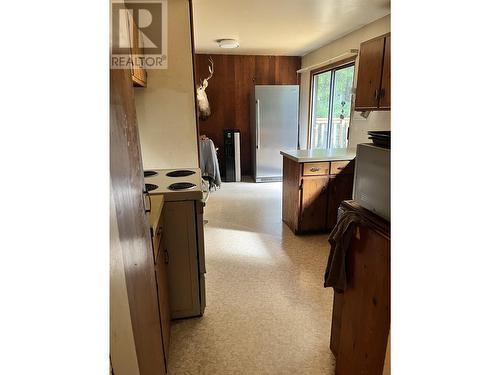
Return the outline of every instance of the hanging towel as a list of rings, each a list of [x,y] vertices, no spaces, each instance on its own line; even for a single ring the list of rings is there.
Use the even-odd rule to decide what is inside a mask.
[[[210,186],[210,190],[220,188],[221,184],[221,180],[219,167],[216,150],[213,141],[208,138],[200,139],[200,166],[201,172],[203,177],[209,181]]]
[[[331,246],[324,277],[324,287],[333,287],[336,293],[343,293],[345,290],[347,285],[346,268],[346,256],[354,230],[357,224],[363,224],[367,222],[356,211],[345,211],[340,218],[331,233],[328,240]]]

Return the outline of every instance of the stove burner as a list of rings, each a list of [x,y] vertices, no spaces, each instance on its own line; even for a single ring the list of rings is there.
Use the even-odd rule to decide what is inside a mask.
[[[149,177],[157,175],[158,173],[154,171],[144,171],[144,177]]]
[[[187,182],[182,182],[178,183],[175,183],[168,186],[168,189],[173,190],[179,190],[190,189],[196,186],[195,184]]]
[[[145,186],[147,192],[155,190],[158,188],[158,185],[146,183]]]
[[[166,176],[171,177],[183,177],[191,175],[196,173],[194,171],[186,170],[177,170],[166,173]]]

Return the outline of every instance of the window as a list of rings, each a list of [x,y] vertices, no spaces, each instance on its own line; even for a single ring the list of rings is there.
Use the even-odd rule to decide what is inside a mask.
[[[312,105],[310,127],[310,149],[318,149],[347,147],[347,137],[351,111],[351,102],[354,73],[354,63],[352,63],[315,72],[311,73],[312,77],[311,84],[312,95],[311,102]]]

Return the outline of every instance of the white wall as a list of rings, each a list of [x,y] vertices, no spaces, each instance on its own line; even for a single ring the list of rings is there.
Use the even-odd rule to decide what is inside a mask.
[[[361,42],[368,40],[380,35],[390,32],[390,14],[357,30],[331,43],[309,53],[302,58],[302,68],[317,64],[337,56],[350,49],[358,49]],[[369,130],[390,130],[390,111],[378,111],[371,112],[367,120],[363,119],[357,114],[352,118],[350,126],[349,147],[354,147],[359,143],[368,142],[368,137],[366,133]],[[300,90],[300,96],[299,141],[301,150],[307,148],[307,134],[309,107],[310,72],[301,73]],[[356,66],[358,62],[356,59]]]
[[[168,0],[168,55],[168,70],[148,70],[148,77],[147,88],[135,88],[135,96],[143,163],[144,169],[181,168],[191,168],[199,166],[197,148],[198,137],[196,129],[196,118],[191,47],[190,18],[188,0]]]

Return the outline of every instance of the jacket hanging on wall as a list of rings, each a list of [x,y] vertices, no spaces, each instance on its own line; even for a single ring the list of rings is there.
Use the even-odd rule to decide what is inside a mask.
[[[201,173],[204,179],[208,180],[210,185],[210,190],[215,190],[221,186],[221,180],[219,167],[216,150],[213,141],[210,139],[205,137],[200,139],[200,165]]]

